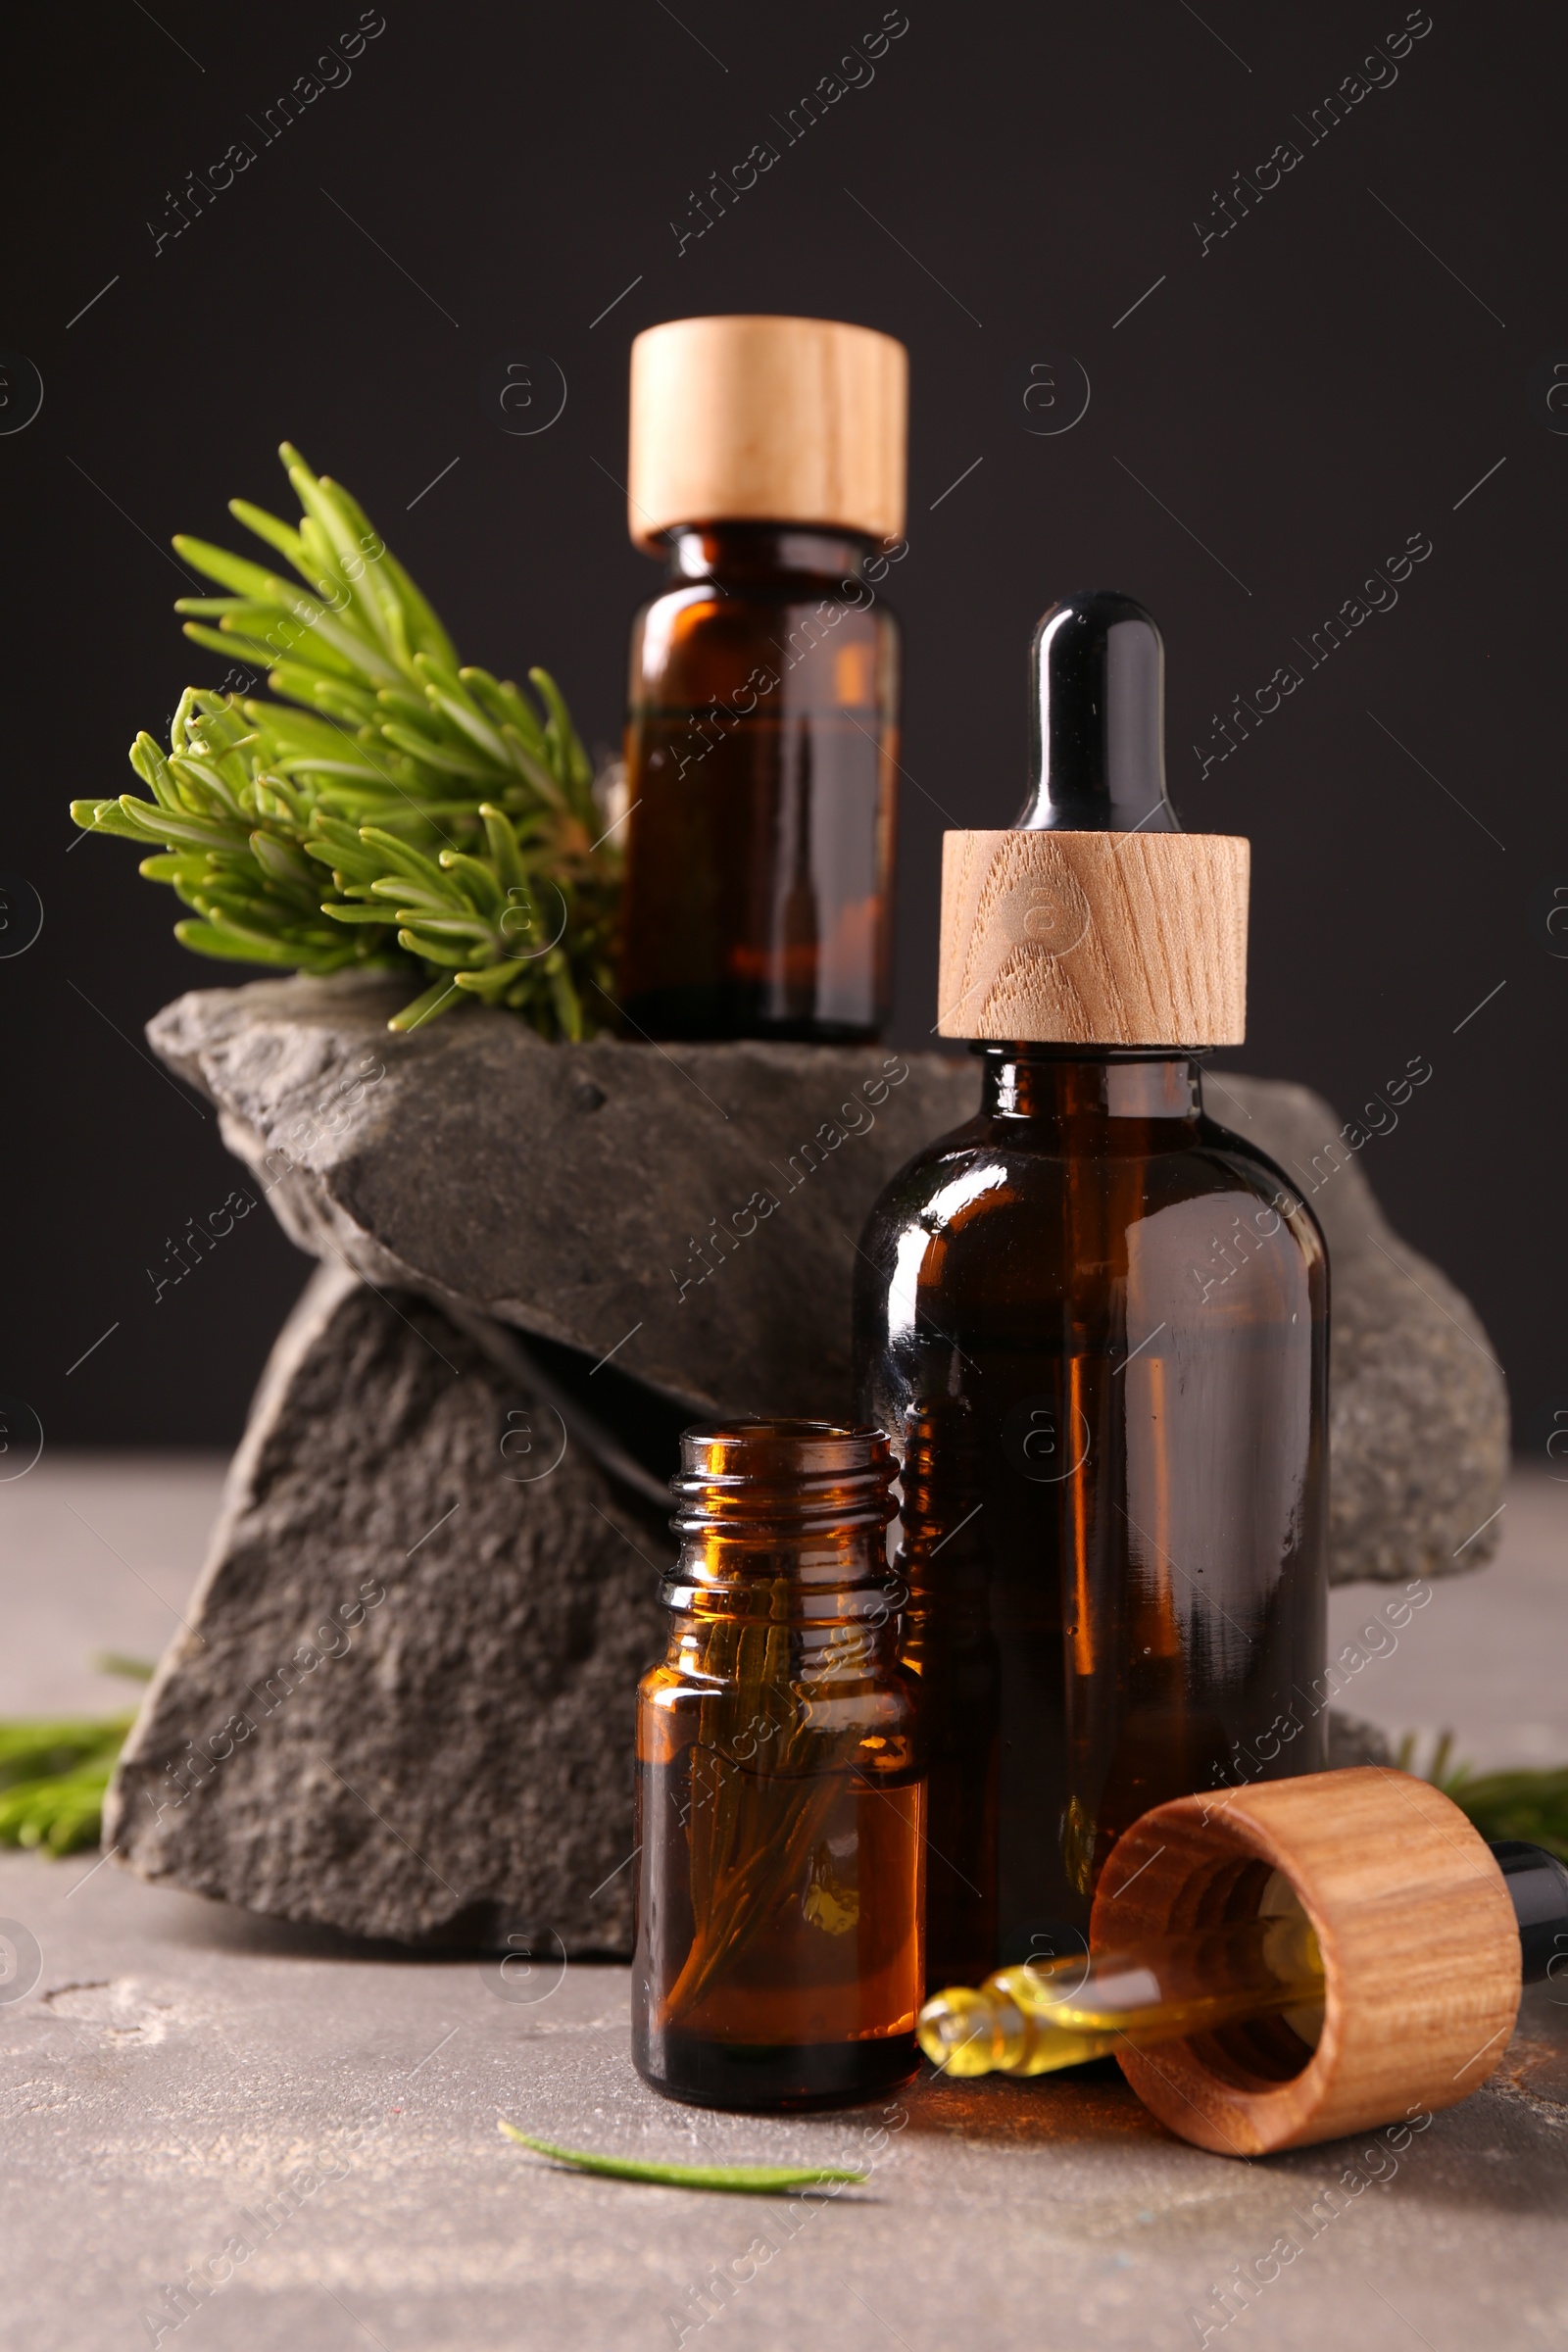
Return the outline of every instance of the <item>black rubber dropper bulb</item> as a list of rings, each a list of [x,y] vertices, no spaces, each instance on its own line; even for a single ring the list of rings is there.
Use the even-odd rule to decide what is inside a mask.
[[[1523,1984],[1568,1980],[1568,1868],[1561,1859],[1543,1848],[1522,1840],[1491,1841],[1490,1850],[1502,1872],[1520,1928]]]
[[[1176,832],[1181,829],[1166,793],[1163,748],[1163,643],[1152,617],[1137,602],[1115,591],[1075,591],[1053,606],[1038,624],[1031,647],[1032,795],[1017,822],[1018,829]]]

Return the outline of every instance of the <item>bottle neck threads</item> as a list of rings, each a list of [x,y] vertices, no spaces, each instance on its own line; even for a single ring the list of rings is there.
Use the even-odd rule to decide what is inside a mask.
[[[664,1597],[676,1608],[699,1606],[706,1595],[720,1607],[750,1607],[749,1595],[769,1595],[770,1614],[794,1591],[819,1593],[821,1607],[842,1608],[849,1593],[879,1594],[888,1580],[884,1531],[898,1509],[890,1491],[898,1466],[884,1433],[871,1428],[802,1420],[739,1421],[685,1432],[681,1440],[682,1473],[671,1483],[678,1506],[671,1525],[681,1540],[681,1556],[665,1583]]]

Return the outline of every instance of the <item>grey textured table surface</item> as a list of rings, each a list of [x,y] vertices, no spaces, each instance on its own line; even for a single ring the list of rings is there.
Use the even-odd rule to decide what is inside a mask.
[[[1568,2008],[1535,1991],[1499,2076],[1395,2152],[1381,2133],[1252,2164],[1211,2157],[1169,2139],[1117,2081],[913,2085],[889,2108],[780,2123],[704,2114],[660,2102],[636,2081],[626,2053],[627,1971],[577,1965],[503,1992],[493,1968],[384,1958],[139,1884],[111,1864],[0,1857],[0,1910],[37,1938],[43,1966],[33,1992],[0,2007],[7,2184],[3,2304],[8,2336],[31,2352],[139,2345],[333,2352],[339,2347],[701,2347],[701,2352],[862,2352],[865,2346],[1173,2348],[1200,2341],[1400,2352],[1568,2345],[1562,2221],[1568,2189]],[[218,1464],[52,1457],[0,1495],[0,1596],[10,1637],[0,1661],[0,1711],[113,1704],[122,1690],[85,1667],[94,1647],[156,1650],[184,1601],[216,1496]],[[1391,1729],[1448,1726],[1483,1764],[1568,1756],[1563,1666],[1568,1488],[1518,1481],[1498,1565],[1438,1589],[1391,1652],[1378,1635],[1346,1701]],[[870,2161],[869,2183],[814,2207],[564,2175],[498,2137],[497,2114],[566,2143],[685,2160]],[[1357,1587],[1335,1596],[1336,1642],[1375,1622],[1386,1593]],[[1212,2290],[1260,2264],[1268,2278],[1228,2329]],[[213,2291],[167,2299],[191,2269]]]

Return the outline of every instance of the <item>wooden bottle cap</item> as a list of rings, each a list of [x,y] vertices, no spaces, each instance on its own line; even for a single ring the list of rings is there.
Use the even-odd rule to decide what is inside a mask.
[[[1485,1842],[1457,1806],[1429,1784],[1394,1770],[1368,1766],[1178,1799],[1148,1812],[1113,1848],[1094,1900],[1091,1948],[1107,1950],[1202,1925],[1254,1915],[1270,1872],[1282,1874],[1315,1929],[1325,1971],[1324,2024],[1311,2056],[1278,2019],[1250,2022],[1117,2061],[1142,2101],[1174,2132],[1211,2151],[1250,2157],[1381,2126],[1401,2125],[1460,2101],[1487,2080],[1504,2053],[1522,1988],[1520,1931],[1502,1874]]]
[[[836,527],[879,539],[899,536],[905,519],[907,356],[903,345],[879,331],[836,321],[766,316],[720,316],[668,321],[641,332],[632,343],[628,509],[631,539],[648,550],[673,525],[748,519]]]
[[[1245,1034],[1247,931],[1250,845],[1244,838],[1182,833],[1033,830],[948,832],[944,841],[938,1031],[947,1038],[1113,1046],[1201,1047],[1243,1043]]]

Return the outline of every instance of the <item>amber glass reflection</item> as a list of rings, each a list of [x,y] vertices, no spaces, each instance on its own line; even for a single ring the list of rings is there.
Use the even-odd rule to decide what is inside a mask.
[[[1184,1055],[1079,1055],[1047,1047],[986,1048],[982,1107],[977,1118],[928,1148],[894,1180],[871,1213],[858,1267],[856,1343],[862,1412],[888,1432],[904,1460],[902,1573],[910,1588],[904,1656],[920,1678],[930,1767],[928,1951],[933,1984],[975,1983],[998,1967],[1083,1949],[1094,1883],[1115,1838],[1150,1806],[1198,1788],[1322,1768],[1324,1719],[1310,1697],[1325,1644],[1326,1258],[1317,1225],[1274,1164],[1202,1114],[1199,1067]]]
[[[881,1433],[802,1422],[744,1423],[685,1435],[677,1519],[683,1550],[662,1592],[673,1615],[666,1657],[641,1684],[638,1722],[638,1914],[633,1994],[633,2059],[655,2088],[699,2103],[737,2108],[800,2108],[855,2101],[906,2079],[919,2063],[913,2029],[922,1997],[923,1785],[914,1739],[914,1689],[897,1659],[897,1601],[884,1547],[895,1463]]]
[[[858,537],[759,524],[724,524],[671,534],[669,585],[640,612],[633,628],[626,748],[629,814],[619,993],[628,1020],[654,1038],[760,1037],[848,1041],[875,1039],[885,1018],[895,806],[898,630],[880,596],[888,561]]]

